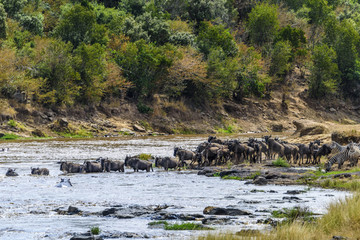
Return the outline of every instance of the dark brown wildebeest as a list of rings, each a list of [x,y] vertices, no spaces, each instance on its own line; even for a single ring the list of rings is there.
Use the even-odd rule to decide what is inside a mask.
[[[320,162],[320,158],[323,156],[327,156],[331,153],[332,149],[330,145],[331,144],[323,144],[316,153],[315,156],[315,160],[318,165]]]
[[[125,159],[125,166],[128,166],[134,169],[134,172],[138,172],[140,170],[147,170],[145,171],[150,172],[150,168],[153,172],[152,163],[147,161],[141,160],[139,158],[135,158],[127,156]]]
[[[268,154],[270,157],[271,159],[274,155],[275,158],[275,154],[278,154],[278,157],[283,157],[284,155],[284,146],[278,142],[274,139],[271,138],[271,136],[266,136],[264,137],[266,144],[267,142],[268,148]]]
[[[101,168],[102,170],[107,172],[114,171],[124,172],[124,162],[122,161],[113,161],[103,158],[101,158]]]
[[[80,173],[84,171],[84,169],[83,165],[75,163],[67,162],[61,162],[60,165],[60,170],[67,173]]]
[[[49,175],[49,170],[46,168],[40,168],[36,167],[38,168],[31,168],[31,174],[34,175]]]
[[[174,157],[178,156],[182,167],[185,163],[186,166],[185,160],[191,160],[191,164],[192,163],[196,161],[196,153],[192,151],[179,148],[180,147],[175,147],[174,150]]]
[[[18,176],[18,173],[15,172],[16,169],[13,169],[9,168],[6,173],[6,176]]]
[[[162,157],[156,157],[155,160],[155,167],[163,167],[167,172],[169,168],[171,168],[175,169],[179,166],[179,162],[178,162],[174,159],[172,159],[169,157],[160,158]]]
[[[84,161],[84,170],[86,173],[103,172],[101,165],[101,163],[88,161]]]

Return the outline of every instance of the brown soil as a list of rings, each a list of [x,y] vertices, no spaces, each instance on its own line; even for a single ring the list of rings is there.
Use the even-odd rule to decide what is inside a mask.
[[[331,133],[335,131],[342,132],[353,132],[360,128],[360,108],[338,99],[328,99],[316,101],[308,99],[305,80],[293,78],[292,82],[273,90],[270,99],[256,99],[246,98],[240,103],[229,101],[213,104],[204,104],[196,107],[190,104],[186,100],[174,102],[160,95],[154,97],[151,105],[153,112],[145,114],[139,112],[135,103],[130,101],[122,100],[111,101],[97,106],[76,106],[69,108],[57,108],[47,109],[26,103],[19,103],[14,100],[2,100],[0,108],[0,133],[13,133],[27,137],[44,133],[49,136],[58,136],[54,131],[54,123],[59,119],[63,119],[69,123],[69,129],[75,132],[81,130],[100,136],[106,135],[113,136],[124,133],[126,129],[143,135],[156,133],[192,133],[213,134],[229,127],[235,132],[294,132],[294,139],[298,142],[307,142],[314,139],[320,139],[326,142],[330,141]],[[300,131],[295,132],[297,129],[296,123],[301,123],[305,128],[314,127],[304,131],[303,135]],[[9,126],[9,119],[13,119],[24,125],[13,127]],[[140,129],[133,124],[145,128]]]

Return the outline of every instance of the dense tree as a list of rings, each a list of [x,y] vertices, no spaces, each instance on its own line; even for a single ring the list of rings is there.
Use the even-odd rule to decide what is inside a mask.
[[[276,40],[287,41],[292,45],[292,48],[296,49],[300,47],[305,44],[306,44],[306,40],[305,33],[302,29],[294,28],[289,25],[287,25],[287,26],[281,29],[280,30],[276,39]]]
[[[134,86],[130,92],[130,94],[137,98],[144,98],[152,96],[161,86],[161,80],[164,79],[176,56],[176,53],[174,47],[170,45],[159,46],[159,47],[152,43],[148,44],[143,39],[136,42],[125,44],[121,50],[117,54],[116,61],[123,70],[124,75]]]
[[[27,2],[27,0],[0,0],[0,3],[2,3],[7,14],[7,15],[12,18],[17,16],[16,15],[20,13],[20,12],[23,8]]]
[[[73,104],[78,93],[78,89],[75,85],[76,81],[80,78],[79,74],[73,69],[73,59],[71,54],[72,50],[72,46],[69,42],[68,44],[58,40],[51,40],[42,51],[43,53],[37,65],[37,76],[46,79],[39,97],[41,102],[45,104]]]
[[[23,28],[36,35],[42,35],[43,33],[43,22],[44,18],[42,14],[37,14],[35,15],[22,15],[20,18],[20,24]]]
[[[212,48],[221,48],[226,56],[235,56],[237,53],[237,48],[234,39],[227,29],[226,29],[221,25],[213,25],[209,22],[202,22],[200,26],[199,32],[198,36],[196,40],[200,51],[207,57],[210,52]]]
[[[335,61],[336,59],[336,54],[334,50],[326,45],[323,45],[315,47],[312,57],[313,65],[311,69],[310,83],[309,88],[309,92],[311,97],[318,98],[323,97],[329,94],[335,93],[338,88],[338,80],[339,74],[338,67]]]
[[[359,45],[360,38],[359,33],[356,29],[356,26],[352,20],[344,20],[340,25],[337,32],[338,34],[338,38],[335,44],[335,48],[337,59],[337,64],[339,69],[341,73],[342,85],[343,90],[348,93],[356,95],[358,90],[357,86],[360,82],[357,66]]]
[[[275,5],[271,5],[267,3],[258,3],[249,14],[249,18],[247,23],[247,27],[249,32],[249,36],[252,43],[256,44],[261,46],[272,41],[276,35],[279,28],[279,24],[277,8]]]
[[[194,21],[198,24],[203,21],[209,21],[218,18],[225,24],[230,24],[230,23],[236,15],[236,10],[233,6],[232,1],[224,0],[188,0],[188,12],[190,20]]]
[[[93,103],[98,102],[103,94],[104,86],[103,84],[104,80],[104,73],[106,68],[105,49],[104,47],[97,43],[93,45],[87,45],[83,42],[74,52],[74,69],[79,73],[80,77],[77,81],[77,86],[79,87],[79,91],[78,100],[84,103]]]
[[[96,16],[95,12],[92,8],[88,8],[83,6],[79,4],[76,4],[65,12],[55,30],[55,34],[61,37],[63,41],[67,42],[71,42],[75,48],[83,42],[87,44],[99,43],[103,45],[107,43],[107,35],[106,30],[103,25],[96,24]]]
[[[201,101],[210,97],[210,93],[212,84],[211,80],[207,78],[207,73],[206,64],[203,60],[201,55],[194,49],[190,47],[185,48],[180,48],[179,51],[181,53],[181,57],[175,59],[172,65],[168,70],[168,72],[165,78],[164,84],[162,85],[161,92],[166,94],[173,98],[178,99],[182,96],[184,96]]]
[[[5,11],[4,7],[0,2],[0,39],[5,39],[7,35],[7,26],[6,21],[7,15]]]
[[[271,60],[270,69],[269,71],[270,75],[281,77],[285,77],[286,75],[290,70],[292,66],[291,63],[291,59],[292,55],[291,50],[291,46],[289,42],[287,41],[280,41],[275,44],[271,56]]]

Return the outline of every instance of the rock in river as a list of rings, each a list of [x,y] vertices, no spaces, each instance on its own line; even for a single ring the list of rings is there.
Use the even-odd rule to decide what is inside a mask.
[[[203,211],[204,214],[211,215],[225,215],[234,216],[247,215],[251,215],[251,213],[238,209],[230,208],[226,208],[207,206]]]

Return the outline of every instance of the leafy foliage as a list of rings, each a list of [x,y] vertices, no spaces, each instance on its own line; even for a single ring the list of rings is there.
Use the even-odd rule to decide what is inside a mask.
[[[319,98],[334,93],[357,101],[360,90],[360,61],[359,57],[360,41],[359,28],[360,24],[360,4],[356,1],[324,0],[283,0],[279,1],[223,0],[96,0],[0,0],[0,96],[9,98],[22,93],[26,99],[48,106],[54,105],[93,104],[124,97],[136,99],[140,112],[151,113],[153,96],[163,93],[167,99],[184,100],[198,104],[217,102],[226,99],[241,101],[247,96],[270,97],[270,90],[277,79],[286,79],[293,76],[308,84],[310,97]]]
[[[326,94],[333,93],[337,90],[339,72],[338,71],[338,67],[335,62],[336,54],[334,50],[326,45],[315,47],[312,58],[313,64],[311,71],[309,90],[312,97],[317,98],[325,96]]]
[[[83,42],[86,44],[92,43],[90,44],[98,43],[106,45],[107,41],[106,30],[103,25],[96,24],[96,15],[94,10],[90,8],[85,7],[79,4],[77,4],[70,8],[71,9],[66,10],[61,19],[55,30],[55,34],[61,37],[62,40],[66,42],[71,42],[75,48]]]
[[[7,33],[7,28],[6,19],[7,15],[4,8],[3,4],[0,3],[0,39],[6,39]]]
[[[237,52],[236,44],[234,40],[229,31],[225,29],[222,25],[213,25],[209,22],[202,22],[200,26],[199,33],[197,40],[198,46],[201,52],[208,56],[212,48],[221,48],[224,53],[228,56],[235,56]]]
[[[279,24],[277,8],[275,5],[271,5],[265,2],[264,3],[260,3],[255,6],[249,14],[249,18],[247,24],[250,39],[253,43],[261,46],[272,41],[275,37],[279,28]]]

